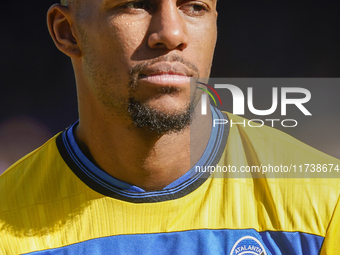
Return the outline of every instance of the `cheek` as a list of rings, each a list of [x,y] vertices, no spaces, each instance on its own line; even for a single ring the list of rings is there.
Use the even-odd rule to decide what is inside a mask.
[[[200,30],[205,32],[198,33],[193,35],[192,38],[191,42],[192,46],[192,50],[195,52],[192,54],[196,56],[196,60],[195,60],[200,71],[201,77],[208,77],[210,73],[211,63],[212,63],[215,47],[217,36],[217,32],[215,27],[209,27],[205,26],[204,29]]]
[[[106,33],[110,35],[110,40],[114,46],[116,51],[121,57],[120,61],[132,61],[133,56],[137,49],[142,45],[145,38],[146,31],[148,30],[148,20],[146,19],[139,20],[137,21],[130,18],[124,18],[124,16],[113,20],[109,20],[109,29]]]
[[[122,82],[127,82],[128,78],[129,70],[131,65],[130,61],[131,53],[133,46],[133,42],[124,39],[124,35],[119,32],[121,31],[112,31],[97,36],[95,43],[94,44],[95,46],[91,55],[95,55],[96,59],[97,65],[101,67],[100,73],[104,74],[107,73],[106,76],[121,77]]]
[[[214,51],[217,38],[217,27],[215,22],[207,22],[205,26],[201,29],[201,33],[200,37],[203,53],[205,53],[205,55],[212,55]]]

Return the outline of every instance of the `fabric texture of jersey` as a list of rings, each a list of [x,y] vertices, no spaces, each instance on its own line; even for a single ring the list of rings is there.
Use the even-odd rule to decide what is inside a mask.
[[[340,188],[340,178],[266,178],[250,172],[220,172],[196,171],[196,167],[161,191],[145,192],[139,188],[119,181],[97,168],[81,153],[75,142],[71,128],[58,135],[16,163],[0,177],[0,254],[32,254],[36,255],[57,254],[172,254],[176,255],[207,254],[257,254],[261,255],[278,254],[340,254],[338,239],[340,235],[340,211],[338,203]],[[277,130],[268,127],[250,128],[239,125],[219,125],[214,127],[207,147],[201,159],[197,164],[202,169],[207,166],[234,166],[240,169],[247,166],[282,165],[300,164],[304,162],[310,164],[327,164],[340,165],[340,161],[316,150]],[[242,123],[243,118],[227,113],[229,120]],[[228,117],[214,108],[213,113],[218,119]]]

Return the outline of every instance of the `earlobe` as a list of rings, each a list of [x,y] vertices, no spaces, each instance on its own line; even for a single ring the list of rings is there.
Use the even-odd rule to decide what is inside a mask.
[[[81,57],[81,51],[78,44],[77,40],[74,35],[72,29],[72,25],[71,15],[67,6],[63,6],[59,4],[55,4],[48,10],[47,17],[47,23],[50,34],[55,44],[59,50],[70,57]]]

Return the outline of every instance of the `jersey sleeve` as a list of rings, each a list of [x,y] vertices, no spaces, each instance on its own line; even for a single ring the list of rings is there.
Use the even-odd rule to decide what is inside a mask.
[[[327,229],[326,235],[324,241],[321,251],[320,255],[336,255],[340,254],[340,203],[340,198],[339,198],[335,209],[329,225]]]

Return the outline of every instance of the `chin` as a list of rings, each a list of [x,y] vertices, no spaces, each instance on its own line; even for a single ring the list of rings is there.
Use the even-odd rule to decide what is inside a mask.
[[[165,114],[173,114],[180,113],[186,111],[189,105],[190,105],[190,101],[188,97],[183,97],[176,95],[162,95],[155,98],[153,98],[148,100],[144,102],[140,100],[140,104],[147,108],[162,112]]]
[[[133,124],[137,127],[145,130],[149,132],[154,132],[158,134],[164,134],[169,133],[180,132],[187,128],[191,124],[192,114],[191,110],[190,103],[185,104],[181,106],[178,104],[176,105],[162,102],[161,104],[142,103],[138,101],[137,102],[134,98],[130,98],[129,101],[128,111]]]

